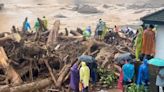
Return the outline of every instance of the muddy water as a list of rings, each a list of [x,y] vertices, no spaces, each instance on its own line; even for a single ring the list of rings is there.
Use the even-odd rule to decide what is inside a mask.
[[[81,26],[79,27],[84,27],[87,25],[95,25],[96,21],[100,18],[104,19],[108,23],[106,24],[112,25],[116,24],[121,25],[133,24],[137,24],[140,17],[146,15],[146,14],[157,10],[164,6],[164,0],[79,0],[79,2],[83,4],[88,3],[86,4],[91,4],[96,7],[100,10],[104,12],[103,13],[97,14],[92,14],[88,15],[84,14],[80,14],[75,11],[71,10],[73,6],[75,0],[0,0],[0,3],[4,3],[6,7],[2,10],[0,10],[0,32],[9,31],[12,25],[15,25],[19,27],[21,26],[24,19],[24,18],[28,16],[30,22],[32,27],[36,18],[39,17],[45,16],[48,18],[50,28],[56,18],[53,16],[58,15],[63,15],[67,17],[65,18],[59,18],[62,22],[62,28],[67,27],[71,29],[71,28]],[[102,4],[107,4],[111,7],[107,9],[106,9],[102,7],[104,5]]]

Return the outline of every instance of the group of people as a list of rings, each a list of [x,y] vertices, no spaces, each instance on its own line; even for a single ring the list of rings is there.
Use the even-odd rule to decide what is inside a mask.
[[[89,58],[87,57],[92,58],[93,58],[93,62],[87,63],[89,62],[79,60],[81,61],[80,67],[79,68],[78,64],[75,63],[71,68],[70,84],[70,87],[73,92],[89,92],[89,84],[90,80],[92,80],[92,84],[95,84],[97,80],[97,71],[96,73],[97,69],[97,65],[95,60],[92,56],[84,55],[84,57]]]
[[[139,90],[141,86],[144,86],[144,92],[150,92],[148,91],[149,83],[150,83],[149,80],[149,69],[148,60],[152,59],[154,57],[155,53],[155,29],[154,25],[150,25],[147,28],[143,26],[137,30],[137,32],[134,46],[135,50],[135,58],[133,57],[132,59],[132,55],[129,53],[125,53],[120,55],[116,60],[116,61],[119,61],[119,65],[117,62],[115,66],[119,71],[120,73],[119,77],[118,86],[119,90],[120,89],[124,92],[128,92],[128,86],[132,83],[138,84],[137,85]],[[159,85],[158,89],[164,90],[164,67],[159,67],[159,74],[157,75],[156,84],[158,87]],[[139,62],[143,63],[142,64],[138,66],[134,65]],[[164,91],[160,91],[158,92],[162,92]],[[120,62],[121,60],[121,64]]]
[[[150,25],[146,27],[147,26],[143,25],[137,30],[136,34],[131,32],[127,27],[126,33],[130,34],[129,35],[128,37],[134,37],[134,42],[133,47],[135,51],[135,55],[133,58],[132,55],[130,53],[126,53],[121,56],[122,57],[124,58],[120,59],[123,62],[120,64],[116,64],[115,66],[119,71],[120,73],[118,83],[118,88],[122,90],[123,92],[127,92],[128,88],[128,86],[132,83],[134,83],[138,85],[138,89],[140,89],[141,86],[144,86],[144,91],[146,92],[150,92],[148,91],[149,83],[149,69],[148,60],[152,59],[154,57],[155,53],[155,37],[156,29],[154,25]],[[95,34],[96,38],[97,36],[99,40],[102,40],[108,29],[106,26],[106,23],[100,19],[96,27]],[[156,85],[159,86],[159,91],[160,89],[164,90],[164,67],[159,67],[159,73],[157,77]],[[86,39],[91,36],[91,27],[89,26],[84,30],[83,31],[83,35],[85,39]],[[121,32],[121,30],[119,30],[118,26],[115,26],[113,30],[116,33]],[[143,63],[138,66],[136,66],[136,62],[140,62]],[[164,91],[160,91],[158,92],[162,92]],[[86,87],[85,85],[84,89]]]
[[[146,61],[149,61],[145,58],[144,58],[142,63],[139,67],[138,69],[135,65],[135,61],[134,56],[130,53],[123,53],[125,54],[120,54],[115,60],[117,63],[114,65],[117,70],[118,68],[118,70],[120,73],[117,87],[122,91],[120,92],[128,92],[128,86],[130,86],[130,84],[135,83],[138,85],[138,91],[140,88],[140,86],[144,86],[145,87],[144,92],[150,92],[148,91],[149,77],[148,62]],[[137,69],[138,71],[138,73],[134,70]],[[136,75],[138,76],[135,76]]]
[[[154,25],[151,25],[147,28],[143,26],[137,30],[137,35],[134,46],[136,59],[138,62],[139,60],[140,55],[142,57],[147,57],[147,59],[149,59],[153,58],[153,57],[155,54],[155,32],[154,28],[155,29]]]
[[[46,30],[48,27],[48,21],[44,15],[43,18],[44,19],[37,18],[35,22],[34,28],[36,32],[39,30],[46,31]],[[26,17],[24,22],[23,25],[23,30],[24,32],[28,32],[32,30],[30,23],[28,19],[28,17]],[[42,27],[43,27],[43,28],[42,29]]]
[[[135,51],[136,59],[138,62],[140,57],[142,61],[144,57],[145,58],[149,60],[153,58],[155,54],[155,37],[156,29],[154,25],[149,25],[149,27],[148,28],[143,25],[142,28],[138,29],[137,35],[134,47],[136,48]],[[157,75],[156,84],[158,87],[159,92],[163,92],[164,90],[164,65],[163,67],[159,67],[159,74]],[[142,76],[146,77],[144,76],[148,75],[148,65],[144,65],[146,66],[141,66],[139,67],[144,67],[138,71],[140,72],[138,73],[142,74],[146,73],[146,75],[140,75]],[[147,80],[145,80],[146,83],[148,80],[148,76],[147,78],[146,76]],[[138,77],[141,78],[143,77]]]

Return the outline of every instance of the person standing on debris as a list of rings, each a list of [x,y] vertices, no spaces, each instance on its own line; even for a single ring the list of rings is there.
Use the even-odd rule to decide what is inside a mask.
[[[23,31],[27,31],[31,30],[31,27],[29,21],[28,22],[28,17],[26,17],[23,25]]]
[[[89,25],[85,30],[84,28],[83,35],[84,40],[88,39],[91,35],[91,27]]]
[[[157,75],[156,84],[158,87],[158,92],[164,92],[164,66],[162,67],[160,67],[159,70],[159,74]]]
[[[104,23],[101,18],[100,20],[99,18],[99,23],[98,23],[96,28],[96,32],[98,36],[98,39],[101,40],[101,37],[103,33],[104,27]]]
[[[142,53],[143,57],[146,56],[148,60],[152,58],[154,56],[155,52],[155,32],[153,31],[154,27],[154,25],[150,25],[148,29],[143,32],[143,36],[142,49]]]
[[[138,32],[137,37],[136,37],[134,46],[135,50],[136,61],[139,61],[139,55],[141,54],[142,44],[142,38],[143,32],[143,28],[142,27],[138,29]]]
[[[122,68],[123,72],[123,82],[124,88],[124,92],[127,92],[127,89],[128,85],[132,83],[133,81],[132,80],[134,76],[134,65],[132,63],[133,60],[131,59],[127,59],[129,60],[125,60],[125,63]]]
[[[11,31],[12,33],[16,33],[17,31],[16,27],[13,25]]]
[[[43,22],[46,29],[48,28],[48,21],[44,15],[43,17]]]
[[[119,32],[119,27],[115,25],[114,27],[114,31],[117,32]]]
[[[143,92],[148,92],[149,78],[149,72],[148,65],[147,61],[149,60],[145,59],[144,58],[143,65],[142,63],[139,67],[139,70],[137,80],[137,85],[139,85],[139,89],[142,84],[144,86],[144,90],[146,90]]]
[[[37,21],[36,19],[34,27],[36,32],[38,31],[40,27],[39,18],[37,18]]]
[[[79,92],[79,78],[80,80],[79,74],[78,65],[76,64],[74,64],[72,68],[71,66],[71,70],[70,81],[70,87],[73,91],[74,92]]]
[[[82,65],[80,69],[80,83],[82,83],[83,87],[82,92],[89,92],[88,88],[89,86],[90,74],[90,70],[88,66],[87,66],[85,62],[81,62],[81,66]]]

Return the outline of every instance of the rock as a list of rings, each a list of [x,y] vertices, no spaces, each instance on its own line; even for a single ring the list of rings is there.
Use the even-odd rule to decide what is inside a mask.
[[[4,9],[4,4],[2,3],[0,3],[0,11],[3,7]]]
[[[104,3],[103,8],[109,8],[110,6],[106,4],[105,5]]]
[[[67,17],[61,14],[59,14],[54,16],[57,18],[67,18]]]
[[[86,5],[81,5],[83,6],[79,6],[77,10],[79,13],[91,14],[94,13],[100,13],[100,11],[96,8],[92,6]]]
[[[70,10],[75,11],[79,10],[78,9],[78,7],[74,7]]]

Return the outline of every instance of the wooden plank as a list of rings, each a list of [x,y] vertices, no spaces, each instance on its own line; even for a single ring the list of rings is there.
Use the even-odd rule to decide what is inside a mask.
[[[55,76],[54,76],[51,68],[48,63],[48,61],[44,61],[44,63],[45,63],[47,68],[48,68],[50,74],[55,86],[56,86],[57,81],[56,80]]]

